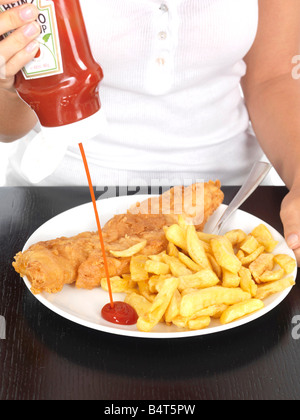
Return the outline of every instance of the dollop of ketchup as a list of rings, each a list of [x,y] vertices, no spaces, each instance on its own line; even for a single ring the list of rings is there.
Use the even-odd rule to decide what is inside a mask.
[[[124,302],[118,301],[113,303],[113,307],[110,302],[102,308],[101,314],[103,318],[107,321],[115,324],[126,325],[132,325],[137,323],[138,316],[134,308],[133,308],[128,304]]]

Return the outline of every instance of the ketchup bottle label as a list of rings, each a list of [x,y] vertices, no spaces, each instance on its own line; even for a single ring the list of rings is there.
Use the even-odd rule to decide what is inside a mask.
[[[40,49],[34,59],[22,69],[23,76],[26,80],[46,77],[61,74],[63,73],[63,68],[60,43],[54,3],[52,0],[24,0],[4,5],[0,5],[0,13],[8,10],[13,7],[19,6],[25,3],[31,3],[35,4],[39,11],[38,22],[41,27],[41,33],[38,41],[40,45]]]

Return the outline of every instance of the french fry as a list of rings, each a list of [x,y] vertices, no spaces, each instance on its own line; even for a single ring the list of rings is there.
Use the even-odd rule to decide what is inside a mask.
[[[211,240],[211,245],[213,253],[217,262],[221,267],[226,269],[232,273],[238,273],[242,265],[241,261],[235,256],[231,242],[227,238],[223,236],[224,237],[219,237]]]
[[[136,282],[132,280],[131,275],[132,274],[125,274],[125,273],[121,276],[123,279],[128,281],[128,284],[129,288],[133,289],[136,288]]]
[[[270,271],[268,270],[263,273],[259,278],[260,283],[263,283],[270,282],[282,279],[284,277],[285,273],[284,269],[280,268],[281,269]]]
[[[122,293],[124,292],[128,293],[134,290],[133,289],[133,288],[129,286],[129,283],[127,279],[119,277],[119,276],[110,277],[111,289],[113,293]],[[107,278],[102,278],[101,281],[101,287],[106,291],[108,291],[108,287]]]
[[[186,234],[185,230],[183,229],[178,225],[173,225],[166,229],[165,233],[167,240],[175,245],[185,251],[187,251]]]
[[[185,264],[180,261],[179,258],[173,257],[166,255],[163,258],[165,264],[167,264],[173,276],[177,277],[187,275],[192,274],[192,271],[187,268]]]
[[[181,295],[178,289],[176,289],[171,300],[169,305],[165,313],[165,322],[169,324],[171,324],[173,319],[177,316],[179,315],[180,309]]]
[[[212,269],[211,265],[206,254],[203,244],[200,239],[199,239],[196,231],[195,226],[190,225],[187,229],[186,242],[187,240],[187,247],[188,253],[192,260],[197,264],[203,269]]]
[[[210,243],[210,240],[215,238],[219,236],[218,235],[205,233],[203,232],[197,232],[198,237],[201,241],[205,242]]]
[[[297,265],[295,260],[288,255],[282,254],[276,254],[274,258],[274,262],[278,264],[279,266],[285,270],[286,274],[290,274],[296,269]]]
[[[186,328],[191,330],[195,329],[202,329],[207,328],[210,324],[212,318],[219,319],[222,314],[227,307],[226,305],[214,305],[204,309],[195,314],[191,317],[185,317],[179,314],[171,320],[173,324],[180,328]]]
[[[208,243],[199,239],[199,240],[205,251],[205,252],[207,255],[212,253],[212,252],[211,248],[210,243]]]
[[[156,296],[156,294],[155,293],[151,293],[149,286],[149,282],[148,280],[146,281],[141,281],[137,282],[138,289],[140,294],[148,300],[148,301],[153,302]]]
[[[153,293],[158,293],[165,279],[169,277],[173,277],[169,274],[165,275],[152,275],[149,279],[148,283],[150,292]]]
[[[147,260],[145,264],[145,269],[148,273],[152,273],[158,275],[165,275],[170,273],[170,270],[169,265],[163,262],[154,261],[150,260]]]
[[[260,224],[253,230],[251,234],[256,238],[260,245],[264,246],[266,252],[273,252],[276,247],[279,243],[273,239],[272,235],[269,230],[264,224]]]
[[[243,266],[246,266],[250,264],[254,261],[263,253],[265,249],[264,246],[259,246],[255,251],[248,255],[244,257],[240,260]]]
[[[236,256],[241,262],[245,257],[245,253],[240,249],[239,249],[236,254]]]
[[[148,273],[145,269],[145,265],[148,259],[147,256],[141,255],[137,256],[133,256],[131,259],[130,264],[130,269],[131,279],[134,281],[138,282],[148,280]]]
[[[201,267],[197,264],[189,257],[183,253],[181,252],[179,252],[178,255],[179,260],[184,264],[185,264],[187,268],[191,270],[196,272],[201,270]]]
[[[193,319],[192,319],[187,322],[187,326],[189,330],[201,330],[209,327],[209,326],[211,322],[211,318],[208,316],[203,316]]]
[[[239,288],[225,288],[221,286],[216,286],[205,289],[201,289],[197,291],[183,296],[181,301],[180,310],[180,315],[190,317],[197,312],[209,306],[223,304],[227,305],[231,305],[251,298],[251,295]]]
[[[220,281],[216,274],[211,270],[209,269],[203,269],[194,274],[179,277],[179,283],[178,288],[180,292],[188,288],[198,288],[198,289],[210,287],[217,285]]]
[[[156,255],[150,255],[149,254],[148,259],[150,259],[154,261],[163,262],[163,257],[162,259],[163,255],[167,254],[166,253],[166,251],[164,251]]]
[[[125,302],[127,303],[134,308],[137,313],[139,317],[145,315],[150,310],[152,303],[147,300],[144,296],[140,295],[137,293],[130,293],[132,294],[128,294],[125,298]]]
[[[257,292],[258,287],[254,280],[252,279],[252,275],[250,270],[249,269],[245,267],[241,267],[240,272],[239,270],[240,280],[240,286],[242,290],[251,294],[252,297],[255,297]]]
[[[143,250],[147,244],[147,241],[143,241],[139,243],[138,243],[127,249],[122,251],[115,251],[111,250],[109,251],[114,257],[121,258],[128,258],[133,256],[137,254]]]
[[[231,243],[234,246],[242,242],[247,236],[247,235],[243,230],[239,229],[235,229],[228,232],[224,235]]]
[[[229,307],[224,311],[220,318],[220,323],[224,325],[230,323],[247,315],[249,315],[259,310],[264,308],[264,304],[260,299],[251,299],[241,302],[240,302]]]
[[[282,291],[296,284],[293,278],[294,277],[289,277],[274,282],[263,284],[265,285],[258,286],[258,290],[256,296],[257,299],[263,300],[265,299],[271,295]]]
[[[233,288],[239,287],[240,283],[240,278],[238,273],[233,273],[224,268],[222,270],[223,275],[222,280],[222,286],[226,287]]]
[[[222,276],[222,268],[217,262],[214,256],[210,254],[207,254],[208,259],[211,265],[212,269],[218,277],[220,280]]]
[[[172,319],[172,323],[179,328],[183,328],[185,329],[187,328],[187,324],[190,318],[184,317],[179,314],[180,315],[178,315]]]
[[[260,281],[260,276],[267,270],[272,270],[273,268],[274,262],[273,264],[274,257],[272,254],[262,253],[258,258],[249,265],[249,268],[254,279],[259,285]]]
[[[152,293],[157,293],[159,290],[159,285],[164,279],[164,278],[162,279],[160,275],[153,275],[149,278],[148,282],[149,290]]]
[[[212,317],[211,318],[215,319],[219,319],[224,311],[227,309],[228,305],[222,304],[220,305],[216,305],[216,309],[214,314],[210,316]]]
[[[222,314],[228,307],[229,306],[222,304],[218,304],[220,305],[213,305],[203,309],[195,314],[194,313],[194,317],[191,319],[203,316],[208,316],[212,318],[219,319]]]
[[[153,302],[149,311],[144,315],[138,318],[137,324],[137,328],[141,331],[145,332],[149,332],[158,324],[165,313],[178,286],[179,281],[176,277],[172,277],[166,279],[158,294],[156,296]]]
[[[176,246],[171,242],[169,242],[167,249],[167,254],[170,256],[178,257],[179,252]]]
[[[248,235],[245,239],[240,245],[240,249],[246,253],[249,254],[253,253],[259,246],[259,243],[255,237],[251,235]]]

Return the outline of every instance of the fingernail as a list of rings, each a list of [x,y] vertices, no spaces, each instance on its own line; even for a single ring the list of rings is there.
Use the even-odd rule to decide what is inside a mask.
[[[290,248],[292,248],[298,245],[299,243],[299,238],[297,234],[292,234],[287,237],[287,243]]]
[[[35,13],[32,7],[25,6],[19,10],[19,14],[22,20],[27,21],[31,20],[35,18]]]
[[[26,47],[26,51],[29,53],[31,53],[39,48],[39,43],[37,41],[33,41],[29,43]]]
[[[37,24],[36,23],[32,23],[28,25],[26,25],[23,29],[23,31],[26,37],[32,37],[38,34],[39,32],[39,28]]]

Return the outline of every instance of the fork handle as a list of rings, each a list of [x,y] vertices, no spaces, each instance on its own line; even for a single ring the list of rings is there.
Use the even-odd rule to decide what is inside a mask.
[[[228,219],[246,200],[254,191],[261,183],[269,172],[272,166],[266,162],[256,162],[252,168],[249,175],[238,192],[225,211],[217,223],[215,227],[212,231],[213,234],[218,234],[220,231],[223,225]]]

